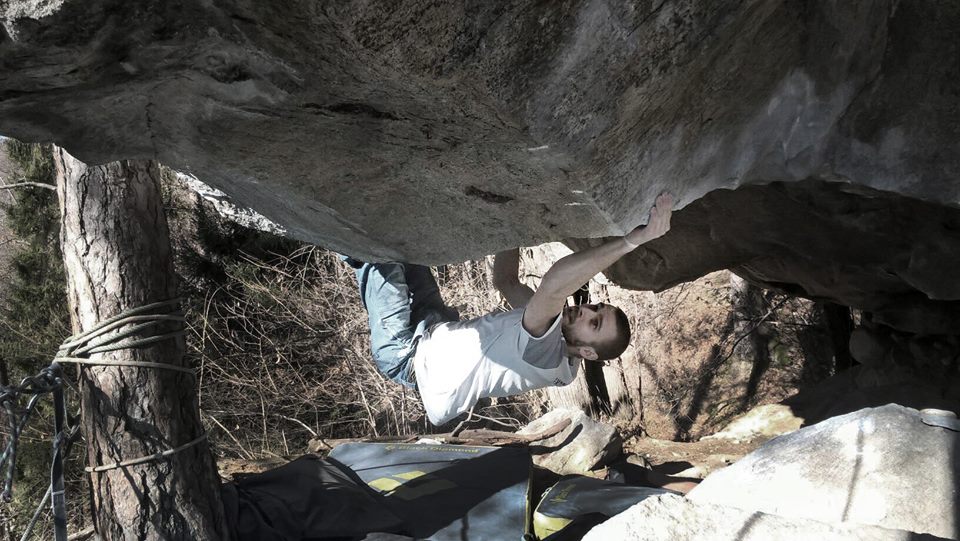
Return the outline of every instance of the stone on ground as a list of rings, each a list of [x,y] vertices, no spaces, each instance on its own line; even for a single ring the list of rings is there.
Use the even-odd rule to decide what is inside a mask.
[[[593,420],[581,411],[565,409],[557,409],[548,413],[519,430],[518,434],[533,434],[544,430],[567,418],[571,420],[570,425],[563,431],[549,438],[530,444],[535,464],[561,475],[572,474],[582,474],[594,469],[601,468],[620,455],[622,451],[622,438],[614,427]]]
[[[781,404],[769,404],[756,407],[734,420],[722,430],[715,434],[701,439],[726,439],[738,441],[750,441],[760,438],[770,438],[795,431],[802,426],[804,419],[796,416],[789,406]]]

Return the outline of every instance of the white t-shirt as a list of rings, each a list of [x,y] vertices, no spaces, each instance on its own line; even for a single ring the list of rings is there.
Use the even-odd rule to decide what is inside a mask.
[[[438,324],[429,329],[419,341],[414,359],[415,376],[418,390],[430,421],[437,426],[470,409],[480,398],[509,396],[544,387],[566,385],[574,381],[579,367],[579,361],[567,357],[559,316],[541,338],[532,337],[522,326],[523,309],[492,313],[476,319]]]

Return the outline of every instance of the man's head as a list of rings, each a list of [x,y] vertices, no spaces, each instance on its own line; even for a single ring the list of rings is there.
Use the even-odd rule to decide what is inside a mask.
[[[616,307],[600,303],[565,307],[562,313],[562,331],[567,344],[567,353],[589,360],[605,360],[617,358],[623,353],[630,341],[630,331],[629,322],[624,312]]]

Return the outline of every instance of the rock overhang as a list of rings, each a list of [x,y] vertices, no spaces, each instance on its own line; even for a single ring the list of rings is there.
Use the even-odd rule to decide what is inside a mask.
[[[12,2],[0,14],[6,30],[1,45],[0,132],[23,139],[54,141],[88,162],[149,157],[196,176],[281,225],[291,236],[365,258],[443,263],[550,240],[617,235],[642,222],[657,192],[672,191],[680,203],[674,233],[616,266],[611,276],[628,286],[659,289],[719,268],[732,268],[752,281],[885,314],[880,320],[920,332],[953,332],[958,298],[949,269],[956,268],[960,157],[960,52],[953,37],[960,8],[943,4],[883,2],[866,5],[680,2],[622,5],[599,0],[528,6],[475,3],[378,2],[255,4],[239,2],[65,2],[54,5]]]

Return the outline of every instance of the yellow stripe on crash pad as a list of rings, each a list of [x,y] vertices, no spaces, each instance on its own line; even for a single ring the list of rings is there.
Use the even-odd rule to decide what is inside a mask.
[[[415,471],[406,472],[402,473],[394,474],[393,477],[400,478],[406,480],[412,480],[420,477],[426,475],[426,473],[422,471],[413,470]]]
[[[394,490],[398,487],[402,485],[402,482],[386,477],[382,477],[368,482],[368,485],[377,490],[384,492],[389,492]]]

